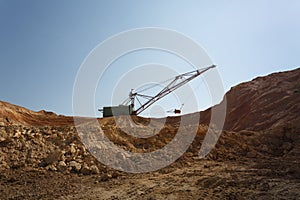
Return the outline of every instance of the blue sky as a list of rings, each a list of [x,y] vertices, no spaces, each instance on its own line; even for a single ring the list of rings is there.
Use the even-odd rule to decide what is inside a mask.
[[[176,1],[172,0],[134,1],[113,1],[45,0],[0,0],[0,100],[6,101],[38,111],[42,109],[53,111],[60,114],[72,115],[72,91],[77,71],[84,59],[94,47],[107,38],[122,31],[135,28],[150,27],[159,27],[175,30],[188,36],[204,47],[218,68],[223,80],[226,91],[238,83],[277,71],[282,71],[297,68],[300,64],[300,1],[296,0],[278,1],[274,0],[252,1],[200,1]]]

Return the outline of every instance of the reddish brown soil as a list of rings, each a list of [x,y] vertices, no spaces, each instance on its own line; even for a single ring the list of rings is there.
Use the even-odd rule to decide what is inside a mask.
[[[68,117],[60,115],[56,115],[56,114],[52,112],[48,112],[43,110],[38,112],[35,112],[25,108],[11,104],[6,102],[0,101],[0,124],[5,125],[16,124],[20,124],[30,126],[55,126],[72,125],[73,123],[73,117]]]
[[[285,72],[276,73],[263,77],[256,78],[251,81],[239,84],[226,93],[227,105],[227,111],[224,129],[237,131],[244,130],[252,130],[259,131],[282,125],[288,122],[294,124],[300,123],[300,115],[299,117],[300,109],[300,68],[294,70]],[[210,109],[200,113],[201,114],[202,123],[208,123],[210,118]]]

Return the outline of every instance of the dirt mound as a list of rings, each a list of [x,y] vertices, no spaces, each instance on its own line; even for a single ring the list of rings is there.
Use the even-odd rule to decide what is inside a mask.
[[[114,170],[97,161],[82,143],[74,127],[70,126],[54,127],[47,126],[41,127],[32,127],[17,125],[0,127],[0,193],[0,199],[49,199],[64,196],[69,199],[159,199],[180,197],[184,199],[213,198],[239,199],[244,198],[257,198],[257,194],[262,198],[277,196],[288,199],[295,197],[299,198],[300,174],[299,162],[300,150],[300,128],[286,126],[281,128],[258,132],[254,131],[224,131],[212,152],[204,159],[199,159],[198,153],[208,126],[202,125],[199,129],[193,143],[184,155],[169,167],[150,173],[133,175]],[[116,124],[113,118],[108,118],[99,122],[109,139],[121,148],[134,152],[149,152],[163,147],[173,139],[178,128],[174,125],[165,125],[157,135],[146,139],[137,139],[124,133]],[[117,157],[109,150],[104,154],[110,159],[130,159],[126,153]],[[189,135],[189,127],[184,127]],[[143,130],[141,124],[141,129],[135,131]],[[165,160],[169,159],[166,155]]]
[[[300,174],[299,162],[300,150],[300,68],[292,71],[272,74],[265,77],[260,77],[232,88],[226,95],[228,104],[225,128],[215,147],[205,159],[200,159],[198,155],[205,135],[214,134],[214,130],[208,129],[210,110],[200,112],[201,124],[179,124],[184,116],[187,122],[200,113],[177,117],[172,117],[165,119],[148,119],[135,116],[121,116],[114,118],[98,119],[94,125],[90,124],[91,119],[85,118],[80,118],[80,127],[87,127],[90,131],[88,135],[79,137],[80,133],[75,127],[72,117],[60,116],[54,113],[45,111],[34,112],[27,109],[0,101],[0,199],[35,199],[65,196],[69,199],[122,199],[126,198],[153,199],[162,199],[179,197],[183,199],[210,198],[238,199],[245,198],[270,198],[276,196],[284,198],[299,198]],[[113,169],[100,163],[93,155],[97,149],[84,146],[81,140],[99,134],[103,134],[116,145],[127,152],[144,153],[153,152],[166,146],[173,140],[177,133],[179,125],[184,134],[183,138],[192,134],[194,129],[198,132],[184,155],[168,167],[155,172],[138,175],[130,175]],[[132,159],[128,153],[115,154],[104,142],[100,142],[96,147],[108,150],[103,154],[109,159],[123,161]],[[167,161],[172,159],[167,155],[163,158]],[[150,167],[154,164],[146,161],[146,165]],[[101,133],[96,127],[101,127]],[[148,136],[143,138],[135,136]],[[176,145],[173,151],[177,151]],[[129,168],[134,167],[129,164]]]
[[[232,88],[226,93],[227,105],[226,119],[224,126],[224,130],[235,131],[246,130],[259,131],[282,125],[288,122],[292,124],[300,123],[300,68],[290,71],[274,73],[267,76],[255,78],[251,81],[240,84]],[[52,112],[44,111],[35,112],[22,107],[10,104],[6,102],[0,101],[0,125],[10,125],[17,124],[35,126],[53,126],[72,125],[74,124],[73,117],[58,115]],[[201,124],[208,124],[210,120],[210,113],[211,109],[205,110],[207,111],[200,112]],[[166,123],[175,124],[180,121],[180,117],[170,117],[166,119]],[[192,118],[200,113],[195,113],[185,116]],[[140,121],[148,121],[151,119],[145,119],[139,118]],[[87,119],[82,118],[82,122]],[[165,119],[161,119],[163,122]]]
[[[233,131],[248,130],[259,131],[283,125],[287,123],[296,124],[300,124],[300,68],[285,72],[274,73],[268,76],[255,78],[251,81],[239,84],[226,93],[227,106],[226,121],[225,119],[224,129]],[[200,113],[201,119],[201,123],[208,123],[210,118],[210,109]]]
[[[30,110],[22,107],[11,104],[6,102],[0,101],[0,125],[4,126],[7,125],[16,125],[21,124],[19,125],[34,126],[46,126],[48,125],[53,126],[72,125],[73,123],[73,117],[68,117],[60,115],[56,115],[55,113],[42,110],[43,111],[35,112]]]

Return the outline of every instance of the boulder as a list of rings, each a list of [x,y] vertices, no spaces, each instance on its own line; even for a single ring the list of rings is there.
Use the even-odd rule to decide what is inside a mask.
[[[81,164],[75,161],[71,161],[69,164],[69,166],[72,168],[70,169],[76,172],[80,172],[81,168]]]
[[[97,166],[96,165],[92,165],[90,168],[92,174],[99,174],[99,170]]]
[[[50,152],[46,158],[44,158],[44,163],[45,161],[46,165],[50,165],[59,160],[59,159],[61,155],[61,151],[57,150],[54,150],[56,151],[52,151],[51,154]]]
[[[63,172],[67,169],[67,166],[65,162],[64,161],[60,161],[57,165],[57,167],[58,171]]]
[[[91,170],[88,166],[84,164],[81,169],[80,172],[85,175],[87,175],[91,174]]]

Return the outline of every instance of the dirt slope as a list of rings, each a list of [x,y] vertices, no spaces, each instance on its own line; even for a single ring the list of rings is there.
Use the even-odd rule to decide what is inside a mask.
[[[256,78],[248,82],[242,83],[230,89],[230,91],[226,93],[227,105],[227,110],[224,128],[226,130],[240,131],[241,130],[250,130],[259,131],[282,125],[288,122],[292,124],[300,124],[300,78],[300,68],[294,70],[283,72],[274,73],[267,76]],[[202,123],[208,123],[210,118],[210,109],[200,113],[201,114]]]
[[[300,68],[290,71],[274,73],[267,76],[255,78],[251,81],[240,84],[232,88],[226,93],[227,105],[227,110],[224,128],[226,130],[238,131],[241,130],[264,130],[269,128],[278,126],[287,122],[294,123],[300,123],[300,104]],[[52,112],[43,111],[35,112],[28,109],[5,102],[0,101],[0,125],[18,124],[36,126],[43,126],[47,125],[52,126],[73,125],[73,118],[59,115]],[[208,124],[210,119],[210,109],[209,109],[200,113],[202,124]],[[175,122],[180,120],[180,118],[174,117],[168,118],[168,122]],[[190,116],[196,115],[199,113],[195,113]]]
[[[64,116],[58,115],[52,112],[48,112],[43,110],[38,112],[35,112],[25,108],[11,104],[6,102],[0,101],[0,125],[9,125],[14,124],[14,125],[18,124],[22,125],[39,126],[44,126],[48,125],[52,126],[71,125],[73,124],[73,118]]]
[[[299,119],[300,69],[287,72],[277,73],[264,77],[260,77],[232,88],[226,95],[228,104],[225,128],[216,146],[205,159],[199,159],[198,154],[205,135],[214,132],[207,132],[208,128],[206,124],[209,120],[209,110],[201,112],[202,124],[187,124],[182,129],[185,135],[191,134],[191,130],[196,127],[197,135],[185,154],[169,167],[150,173],[133,175],[112,169],[97,161],[90,152],[83,144],[74,126],[72,117],[59,116],[45,111],[36,112],[4,102],[0,102],[0,199],[153,199],[294,199],[300,199],[300,123]],[[100,125],[105,135],[119,147],[127,151],[143,153],[151,152],[162,148],[170,142],[177,133],[180,117],[168,118],[165,124],[163,119],[146,119],[138,117],[133,118],[137,126],[133,126],[126,118],[122,117],[101,119],[94,126]],[[115,155],[101,143],[100,148],[106,148],[105,157],[112,159],[131,159],[127,154]],[[159,130],[157,134],[148,138],[137,138],[126,133],[147,135],[155,130]],[[95,127],[89,125],[89,119],[82,118],[82,126],[87,126],[93,134]],[[183,117],[192,118],[195,113]],[[171,159],[166,155],[165,160]]]

